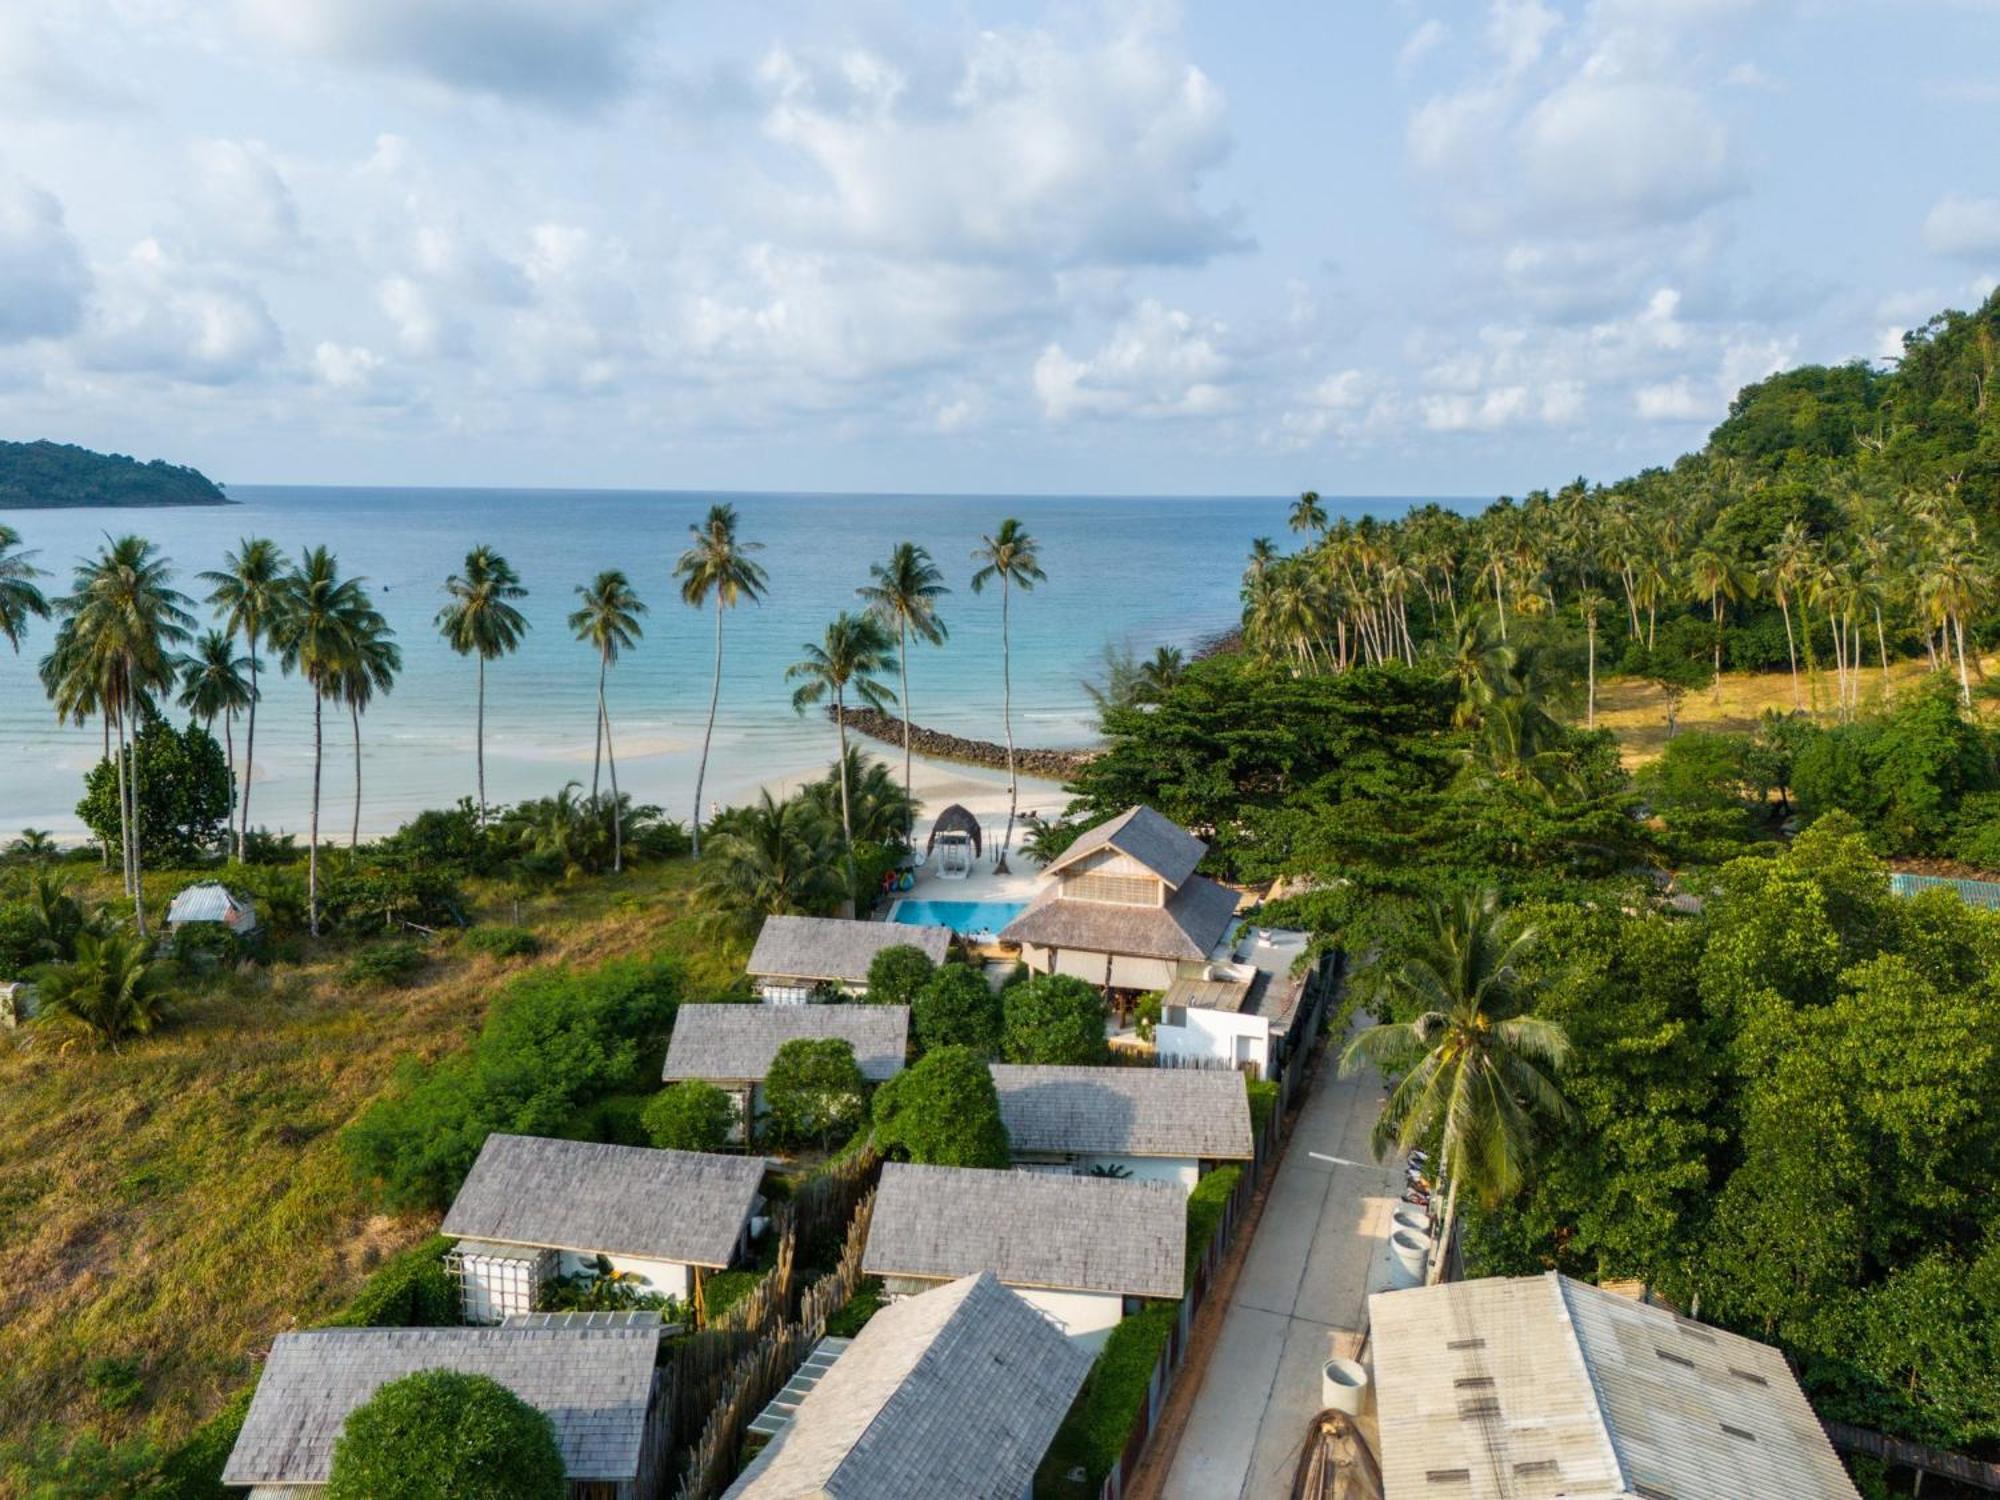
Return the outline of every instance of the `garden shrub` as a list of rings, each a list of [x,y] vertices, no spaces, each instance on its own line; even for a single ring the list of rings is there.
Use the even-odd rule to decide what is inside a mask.
[[[770,1127],[779,1139],[795,1142],[817,1141],[824,1147],[837,1135],[844,1139],[864,1120],[867,1107],[866,1085],[849,1042],[836,1038],[799,1038],[784,1043],[777,1051],[763,1084],[764,1100],[770,1114]]]
[[[1279,1101],[1279,1087],[1276,1082],[1258,1079],[1246,1079],[1246,1084],[1253,1134],[1260,1136]]]
[[[706,1321],[711,1323],[738,1302],[750,1294],[763,1279],[766,1273],[760,1269],[741,1268],[717,1272],[706,1277],[702,1284],[703,1309]]]
[[[651,1143],[644,1119],[645,1110],[656,1095],[652,1091],[636,1090],[605,1095],[586,1110],[575,1134],[579,1137],[611,1144],[643,1146]]]
[[[881,950],[870,963],[867,979],[867,1000],[872,1003],[910,1005],[919,989],[933,976],[937,967],[925,953],[914,945],[899,944]]]
[[[1107,1054],[1103,1001],[1098,991],[1081,979],[1065,975],[1043,975],[1004,990],[1002,1052],[1010,1064],[1083,1065],[1103,1063]]]
[[[398,987],[409,984],[427,965],[427,954],[420,945],[412,941],[398,941],[373,946],[358,953],[345,965],[344,978],[348,984],[360,986]]]
[[[1219,1227],[1227,1204],[1240,1181],[1242,1170],[1237,1164],[1214,1169],[1203,1177],[1188,1197],[1187,1216],[1185,1280],[1191,1286],[1196,1271]]]
[[[826,1332],[827,1337],[848,1338],[855,1337],[884,1304],[884,1289],[882,1279],[875,1277],[866,1277],[861,1280],[847,1303],[827,1319]]]
[[[1056,1464],[1082,1464],[1093,1491],[1116,1466],[1146,1398],[1153,1372],[1178,1318],[1180,1302],[1152,1302],[1120,1322],[1109,1335],[1076,1402],[1051,1446],[1050,1457]]]
[[[448,1236],[435,1235],[390,1258],[369,1277],[357,1295],[323,1324],[327,1327],[454,1327],[462,1321],[459,1290],[444,1267],[444,1256],[456,1242]]]
[[[238,1438],[255,1390],[246,1386],[164,1457],[152,1482],[138,1491],[143,1500],[222,1500],[236,1492],[223,1489],[221,1475]]]
[[[1006,1168],[1011,1160],[1009,1142],[989,1068],[970,1048],[946,1045],[928,1052],[919,1062],[880,1086],[873,1101],[873,1139],[878,1152],[907,1161],[941,1166]]]
[[[480,1035],[468,1051],[428,1067],[411,1059],[400,1068],[396,1085],[343,1131],[343,1147],[356,1174],[377,1186],[382,1203],[395,1211],[446,1207],[489,1134],[496,1131],[533,1135],[561,1135],[581,1107],[639,1083],[643,1057],[668,1030],[683,987],[683,969],[672,959],[615,960],[590,971],[534,971],[512,981],[494,1000]]]
[[[402,1500],[446,1500],[475,1496],[483,1500],[564,1500],[568,1482],[553,1423],[494,1379],[434,1368],[388,1382],[349,1415],[333,1450],[326,1500],[375,1500],[392,1495]]]
[[[737,1105],[727,1092],[704,1080],[684,1080],[657,1093],[644,1108],[642,1119],[646,1137],[654,1147],[709,1153],[723,1149],[737,1120]]]
[[[1003,1022],[1002,1003],[980,968],[962,964],[942,965],[924,984],[913,999],[911,1023],[918,1047],[924,1051],[946,1046],[964,1046],[985,1057],[999,1052]]]
[[[513,925],[502,924],[469,928],[459,937],[459,946],[468,952],[484,954],[499,959],[506,959],[536,956],[541,950],[540,938],[527,929]]]

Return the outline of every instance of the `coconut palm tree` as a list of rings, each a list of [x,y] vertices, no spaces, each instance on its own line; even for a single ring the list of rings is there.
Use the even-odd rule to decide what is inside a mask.
[[[981,594],[989,583],[998,580],[1002,591],[1003,723],[1007,749],[1010,803],[1008,820],[995,865],[1004,872],[1018,805],[1018,780],[1011,722],[1011,661],[1010,604],[1013,588],[1027,593],[1047,576],[1039,565],[1037,543],[1016,518],[1005,518],[996,532],[983,538],[971,558],[980,565],[971,577],[972,592]]]
[[[277,610],[268,622],[269,639],[287,676],[298,671],[313,693],[314,762],[309,830],[308,907],[310,932],[316,937],[320,934],[318,901],[319,831],[323,759],[323,704],[340,694],[350,675],[357,671],[357,642],[368,629],[373,614],[359,579],[342,579],[334,554],[323,546],[304,551],[296,568],[284,577]]]
[[[1802,521],[1787,522],[1778,540],[1771,545],[1766,556],[1766,575],[1785,622],[1795,710],[1804,707],[1799,685],[1796,647],[1793,633],[1790,606],[1792,598],[1800,591],[1811,571],[1815,548]]]
[[[153,695],[171,687],[179,677],[176,650],[190,638],[193,621],[186,608],[190,601],[171,585],[173,567],[152,542],[131,535],[109,540],[97,556],[77,565],[71,594],[56,603],[70,634],[58,647],[67,654],[66,670],[90,683],[64,692],[57,707],[93,693],[101,711],[109,712],[117,738],[126,890],[134,901],[135,929],[142,939],[146,934],[142,877],[139,765],[134,747],[140,718],[152,714]]]
[[[622,813],[619,802],[606,694],[606,675],[622,649],[632,649],[644,633],[638,619],[648,611],[621,570],[603,570],[590,585],[575,588],[582,604],[567,618],[574,637],[594,647],[598,657],[596,748],[594,752],[591,797],[593,805],[599,800],[598,763],[600,753],[609,761],[613,834],[613,871],[622,871]]]
[[[1962,699],[1968,708],[1971,702],[1963,622],[1966,615],[1980,608],[1992,592],[1992,578],[1967,535],[1960,533],[1942,537],[1940,545],[1922,562],[1917,591],[1931,619],[1945,634],[1948,649],[1955,644]]]
[[[867,603],[870,613],[885,625],[893,625],[897,632],[905,760],[904,788],[914,820],[915,810],[912,770],[911,714],[908,687],[908,645],[911,634],[932,645],[942,645],[949,633],[937,610],[937,599],[950,592],[926,548],[907,541],[895,547],[886,563],[871,565],[872,582],[857,589],[857,594]],[[904,835],[913,835],[913,823]]]
[[[358,848],[363,782],[363,762],[361,746],[361,715],[369,707],[376,693],[389,693],[402,666],[401,650],[394,642],[395,631],[371,605],[353,619],[352,653],[338,671],[337,694],[349,709],[353,736],[355,788],[350,837],[350,865]]]
[[[121,1038],[150,1032],[165,1016],[165,987],[148,957],[144,938],[117,932],[101,935],[85,930],[76,937],[74,959],[45,970],[38,985],[40,1001],[46,1013],[69,1020],[96,1033],[115,1054]]]
[[[818,805],[830,824],[838,820],[843,774],[847,785],[854,835],[859,841],[888,844],[904,837],[913,819],[913,807],[901,783],[886,764],[863,753],[858,746],[850,744],[841,763],[830,766],[823,780],[804,785],[798,793]]]
[[[1301,493],[1289,513],[1288,522],[1290,529],[1296,533],[1324,534],[1328,527],[1328,516],[1317,493],[1309,490]]]
[[[248,709],[246,719],[246,751],[243,769],[235,851],[238,861],[243,858],[249,824],[252,783],[254,779],[254,744],[257,702],[261,699],[259,646],[264,643],[288,560],[269,538],[242,538],[235,553],[225,553],[223,569],[200,573],[199,580],[211,588],[206,601],[224,623],[225,632],[242,635],[250,662]]]
[[[177,701],[211,732],[214,720],[220,716],[224,722],[226,751],[232,795],[237,791],[233,741],[233,721],[236,714],[245,710],[253,700],[249,683],[244,674],[249,665],[248,658],[236,656],[233,637],[220,631],[208,630],[198,640],[182,671],[182,690]]]
[[[831,698],[837,734],[841,821],[850,886],[854,883],[851,804],[848,770],[846,699],[850,691],[869,707],[884,713],[896,702],[894,691],[878,679],[899,669],[899,661],[885,628],[874,615],[843,612],[828,625],[822,643],[804,643],[804,656],[786,669],[786,680],[798,683],[791,699],[796,712],[803,714],[806,708]]]
[[[1154,656],[1138,666],[1139,689],[1142,700],[1156,703],[1162,701],[1180,681],[1185,674],[1187,665],[1184,654],[1179,649],[1162,645],[1156,649]]]
[[[1597,640],[1600,614],[1609,602],[1605,595],[1593,588],[1585,588],[1577,595],[1576,604],[1585,624],[1587,643],[1587,695],[1586,728],[1595,729],[1595,701]]]
[[[50,604],[34,582],[45,575],[30,560],[37,554],[22,549],[20,534],[8,526],[0,523],[0,633],[18,655],[30,617],[47,619],[51,612]]]
[[[1405,1152],[1430,1138],[1440,1141],[1439,1176],[1448,1186],[1432,1278],[1441,1277],[1454,1229],[1459,1186],[1467,1182],[1485,1203],[1495,1206],[1520,1188],[1533,1158],[1536,1115],[1567,1120],[1573,1111],[1552,1080],[1571,1052],[1565,1031],[1550,1021],[1527,1015],[1518,964],[1538,936],[1534,928],[1514,922],[1491,889],[1431,907],[1428,926],[1412,952],[1388,977],[1392,992],[1418,1011],[1412,1021],[1373,1026],[1354,1038],[1343,1053],[1341,1071],[1349,1074],[1364,1060],[1399,1078],[1374,1127],[1372,1145],[1378,1159],[1392,1147]]]
[[[758,602],[768,584],[763,568],[748,555],[763,548],[761,543],[744,541],[737,535],[738,518],[734,506],[722,503],[712,505],[702,523],[690,526],[691,543],[675,564],[674,576],[680,581],[682,602],[698,609],[713,597],[715,609],[713,678],[710,704],[697,776],[691,825],[693,853],[701,853],[702,797],[722,677],[724,611],[742,601]]]
[[[1713,630],[1713,675],[1712,688],[1715,702],[1720,705],[1720,681],[1724,608],[1743,596],[1743,578],[1730,560],[1714,547],[1700,546],[1689,555],[1686,566],[1686,577],[1691,597],[1709,606]]]
[[[842,881],[829,853],[829,822],[809,798],[795,798],[780,802],[765,790],[756,804],[732,811],[719,826],[702,868],[701,889],[712,910],[731,925],[752,931],[764,917],[777,914],[825,914],[838,902]]]
[[[454,651],[477,658],[476,767],[479,820],[483,826],[487,811],[483,754],[486,663],[516,650],[529,627],[527,620],[514,603],[528,595],[514,569],[505,558],[484,544],[474,547],[465,557],[462,573],[451,575],[443,587],[452,601],[436,615],[435,625]]]
[[[1281,557],[1270,537],[1256,537],[1252,542],[1243,582],[1243,597],[1247,603]]]

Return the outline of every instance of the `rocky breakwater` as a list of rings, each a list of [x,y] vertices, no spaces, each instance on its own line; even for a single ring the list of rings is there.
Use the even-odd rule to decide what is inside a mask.
[[[910,739],[914,753],[930,758],[1002,770],[1007,768],[1007,750],[1004,745],[970,739],[911,724]],[[1096,755],[1096,751],[1027,748],[1017,746],[1014,755],[1017,774],[1059,782],[1068,780]],[[898,717],[867,708],[846,709],[845,721],[849,729],[898,748],[903,744],[904,721]],[[840,712],[829,706],[829,718]]]

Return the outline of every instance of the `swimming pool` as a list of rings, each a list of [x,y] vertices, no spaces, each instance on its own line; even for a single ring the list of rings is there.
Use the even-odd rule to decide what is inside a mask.
[[[905,899],[898,901],[890,917],[893,922],[908,925],[933,925],[944,926],[961,935],[999,932],[1025,908],[1026,903]]]

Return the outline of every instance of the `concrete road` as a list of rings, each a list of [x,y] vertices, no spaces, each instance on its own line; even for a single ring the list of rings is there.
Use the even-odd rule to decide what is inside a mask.
[[[1309,1420],[1321,1410],[1321,1367],[1328,1358],[1351,1354],[1361,1341],[1367,1294],[1389,1286],[1388,1225],[1403,1186],[1401,1164],[1374,1165],[1368,1140],[1385,1091],[1372,1070],[1341,1080],[1335,1056],[1328,1056],[1295,1127],[1163,1490],[1166,1500],[1284,1500]],[[1314,1152],[1365,1165],[1338,1165],[1314,1158]]]

